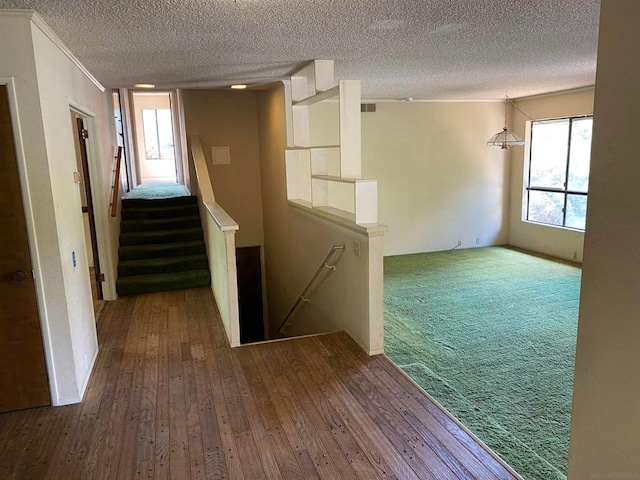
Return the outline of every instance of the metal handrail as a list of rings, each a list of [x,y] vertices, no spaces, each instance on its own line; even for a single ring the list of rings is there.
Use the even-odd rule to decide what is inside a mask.
[[[345,245],[334,245],[317,270],[307,285],[290,310],[285,318],[278,327],[277,332],[282,334],[282,329],[286,326],[288,321],[298,307],[302,303],[310,303],[310,298],[304,297],[325,268],[336,272],[336,266],[328,263],[329,261],[337,250],[344,250]]]
[[[112,189],[112,200],[110,205],[111,209],[110,213],[111,217],[116,217],[117,213],[117,205],[119,194],[120,180],[120,176],[122,153],[122,146],[118,146],[117,151],[117,155],[114,157],[116,165],[114,172],[114,183]]]

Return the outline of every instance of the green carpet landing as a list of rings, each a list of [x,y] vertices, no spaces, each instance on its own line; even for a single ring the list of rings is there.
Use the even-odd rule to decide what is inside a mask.
[[[550,260],[504,247],[493,247],[391,257],[386,257],[384,265],[385,353],[402,369],[527,480],[562,480],[566,478],[581,269],[573,264]]]
[[[155,193],[124,198],[122,205],[117,290],[119,295],[137,294],[211,285],[211,279],[196,197],[183,195],[166,198],[155,198]]]

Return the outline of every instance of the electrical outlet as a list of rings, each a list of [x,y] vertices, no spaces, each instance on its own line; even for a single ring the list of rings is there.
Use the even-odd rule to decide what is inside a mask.
[[[356,256],[360,256],[360,244],[358,241],[354,241],[353,244],[353,251]]]
[[[573,254],[573,260],[577,260],[577,251],[574,251]]]
[[[480,239],[478,238],[476,238],[476,245],[480,245]]]
[[[461,240],[459,239],[458,238],[457,247],[460,247],[462,244]]]
[[[76,255],[75,251],[72,251],[72,264],[74,268],[77,266]]]

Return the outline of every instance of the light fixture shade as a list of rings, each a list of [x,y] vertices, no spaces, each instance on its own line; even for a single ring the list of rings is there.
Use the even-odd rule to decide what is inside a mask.
[[[503,130],[497,133],[490,138],[487,143],[488,146],[499,146],[503,149],[506,149],[511,146],[522,146],[525,142],[521,139],[514,133],[508,130],[505,126]]]

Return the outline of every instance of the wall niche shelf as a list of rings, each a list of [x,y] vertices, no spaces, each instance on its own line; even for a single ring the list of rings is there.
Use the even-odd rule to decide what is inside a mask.
[[[287,189],[287,199],[294,206],[315,211],[325,217],[332,216],[362,225],[377,223],[377,180],[361,179],[361,143],[360,82],[355,80],[341,80],[336,83],[334,77],[333,60],[315,60],[292,75],[286,92],[288,120],[287,125],[287,148],[285,154]]]

